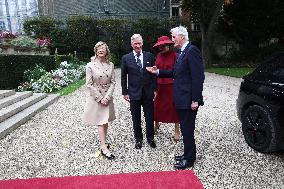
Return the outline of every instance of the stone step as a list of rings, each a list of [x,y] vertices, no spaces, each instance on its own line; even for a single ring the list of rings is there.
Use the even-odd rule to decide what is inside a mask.
[[[23,100],[13,104],[7,107],[1,109],[0,112],[0,122],[5,121],[3,120],[7,119],[12,116],[28,107],[34,104],[47,96],[47,94],[43,93],[34,93],[33,95]]]
[[[0,90],[0,99],[2,99],[9,96],[14,95],[16,93],[15,90]]]
[[[16,92],[15,94],[2,99],[0,99],[0,109],[4,108],[8,106],[24,99],[28,97],[33,95],[32,91],[27,91],[23,92]]]
[[[16,129],[18,127],[23,124],[36,114],[38,112],[44,109],[54,102],[56,100],[60,97],[59,96],[58,94],[50,94],[47,96],[45,95],[46,97],[34,104],[20,112],[12,116],[0,123],[0,139],[3,138],[12,131]]]

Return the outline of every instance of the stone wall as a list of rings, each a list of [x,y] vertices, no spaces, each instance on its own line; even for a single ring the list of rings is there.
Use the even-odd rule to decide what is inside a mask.
[[[10,45],[4,45],[0,46],[0,53],[3,54],[13,54],[30,55],[48,55],[50,54],[49,49],[45,48],[37,48],[21,47],[17,47]]]

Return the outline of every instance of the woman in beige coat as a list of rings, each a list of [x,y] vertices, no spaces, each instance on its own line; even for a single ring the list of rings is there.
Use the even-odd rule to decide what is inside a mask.
[[[101,151],[102,155],[108,159],[112,159],[115,157],[109,150],[109,146],[106,142],[107,131],[108,127],[108,123],[113,121],[115,118],[115,114],[113,101],[113,97],[112,97],[115,85],[114,66],[109,60],[110,51],[106,43],[102,42],[98,42],[94,48],[95,56],[91,58],[91,62],[88,63],[86,67],[86,77],[87,95],[87,99],[84,113],[83,114],[83,123],[90,125],[98,125],[98,131]]]

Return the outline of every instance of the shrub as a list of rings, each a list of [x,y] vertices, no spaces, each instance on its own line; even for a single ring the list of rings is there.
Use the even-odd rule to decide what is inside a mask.
[[[25,36],[20,36],[22,37],[19,37],[15,39],[14,38],[11,42],[12,45],[22,47],[29,47],[36,48],[37,46],[36,41],[33,39],[29,37]]]
[[[51,73],[48,72],[42,76],[41,77],[41,78],[34,82],[33,81],[33,80],[30,81],[31,85],[31,87],[32,91],[36,93],[51,92],[53,91],[54,81],[52,78]],[[20,91],[20,89],[18,86],[18,90]]]
[[[13,34],[7,31],[3,31],[5,32],[0,32],[0,39],[12,39],[16,38],[16,35]]]
[[[56,53],[55,57],[55,61],[58,68],[59,67],[61,63],[61,62],[68,61],[66,62],[78,63],[78,60],[72,55],[71,54],[67,55],[57,55]]]
[[[36,38],[39,38],[44,36],[48,37],[52,37],[51,36],[52,31],[58,27],[61,23],[60,21],[53,18],[44,16],[39,16],[41,17],[34,17],[30,19],[25,20],[24,24],[23,25],[24,32],[28,35],[33,36]]]
[[[0,55],[0,89],[12,89],[16,88],[19,84],[19,83],[23,82],[24,71],[30,69],[32,69],[38,65],[42,67],[46,70],[49,71],[56,68],[55,60],[54,56],[42,55]]]
[[[18,85],[24,81],[24,73],[26,70],[30,70],[34,69],[37,65],[43,68],[44,70],[49,71],[58,67],[59,67],[60,63],[56,63],[56,61],[65,61],[65,60],[73,62],[73,57],[68,55],[56,55],[58,56],[52,55],[0,55],[0,89],[13,89],[17,87]]]
[[[52,70],[49,72],[42,72],[40,73],[44,73],[43,75],[39,74],[37,75],[41,75],[38,79],[35,79],[30,77],[30,79],[24,82],[19,86],[18,87],[18,91],[32,90],[34,92],[46,92],[48,93],[56,91],[61,89],[66,86],[79,80],[85,75],[85,65],[80,65],[72,63],[67,63],[69,62],[65,61],[60,64],[60,65],[58,69]],[[39,72],[42,70],[38,69]]]
[[[130,37],[135,33],[139,33],[143,36],[144,42],[143,50],[153,51],[152,46],[161,35],[170,35],[170,28],[177,26],[181,24],[188,27],[190,22],[189,21],[175,20],[169,20],[167,19],[161,20],[145,18],[128,20],[122,19],[102,19],[100,20],[90,16],[79,15],[66,18],[65,23],[64,23],[52,18],[43,17],[30,19],[24,23],[25,32],[36,37],[50,37],[52,41],[51,48],[54,52],[56,48],[58,52],[67,54],[68,53],[76,51],[80,60],[88,60],[93,54],[93,48],[97,41],[101,40],[106,42],[112,52],[116,52],[116,56],[120,59],[122,55],[132,50],[130,43]],[[200,39],[198,38],[193,40],[200,44]]]
[[[66,22],[67,33],[69,38],[69,45],[68,43],[71,52],[78,51],[78,52],[83,51],[87,52],[89,51],[93,51],[93,48],[95,44],[98,39],[98,31],[97,21],[94,17],[90,16],[78,15],[80,16],[72,16],[67,19]]]
[[[42,37],[37,39],[36,38],[36,42],[37,46],[42,47],[49,47],[51,44],[51,39],[49,38]]]
[[[117,67],[118,66],[120,61],[117,55],[113,53],[111,53],[110,56],[110,61]]]
[[[265,47],[262,48],[246,49],[239,50],[235,49],[231,49],[223,56],[221,60],[221,64],[231,67],[237,67],[241,66],[250,67],[254,67],[262,62],[268,57],[275,52],[280,51],[284,51],[284,47],[283,45],[275,44],[277,45],[272,45]]]
[[[36,65],[36,67],[30,70],[31,69],[29,69],[25,71],[24,70],[24,74],[23,79],[26,81],[34,80],[38,80],[41,76],[47,73],[46,69],[45,71],[43,67]]]

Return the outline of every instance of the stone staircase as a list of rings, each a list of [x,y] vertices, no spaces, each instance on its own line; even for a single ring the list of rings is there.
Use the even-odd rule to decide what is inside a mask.
[[[13,90],[0,90],[0,139],[3,138],[12,131],[24,123],[40,111],[44,109],[58,99],[60,95],[56,94],[34,93],[30,91],[20,92],[16,92]]]

